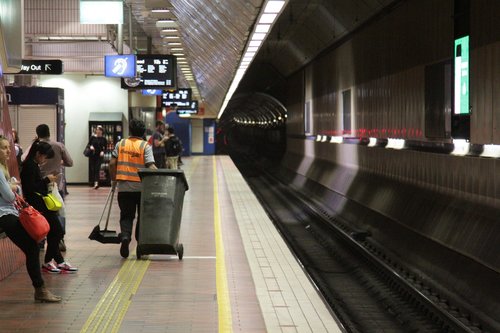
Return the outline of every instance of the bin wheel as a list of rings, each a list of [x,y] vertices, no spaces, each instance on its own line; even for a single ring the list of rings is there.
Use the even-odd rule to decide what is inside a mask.
[[[179,244],[177,248],[177,252],[178,254],[179,260],[182,260],[183,258],[183,244]]]

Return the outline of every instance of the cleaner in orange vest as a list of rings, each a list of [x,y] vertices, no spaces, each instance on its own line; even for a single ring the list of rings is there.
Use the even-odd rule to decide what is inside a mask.
[[[141,197],[142,185],[138,172],[139,168],[147,168],[156,169],[152,148],[143,138],[146,129],[143,121],[138,119],[132,119],[129,123],[129,138],[120,140],[116,145],[109,164],[112,183],[113,187],[118,186],[118,195],[117,197],[120,210],[120,226],[121,232],[119,236],[121,240],[120,255],[124,258],[129,257],[129,247],[133,226],[133,222],[137,212],[137,220],[135,234],[136,241],[138,240],[139,224],[139,217]]]

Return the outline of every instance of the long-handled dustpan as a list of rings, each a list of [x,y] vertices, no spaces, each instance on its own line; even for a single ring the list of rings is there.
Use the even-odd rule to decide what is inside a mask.
[[[115,230],[108,230],[108,226],[110,214],[116,186],[114,183],[112,186],[104,207],[103,212],[100,219],[98,224],[93,229],[88,238],[92,240],[95,240],[101,243],[106,244],[118,244],[121,242],[119,237]],[[100,225],[103,217],[106,212],[107,208],[107,215],[104,230],[100,230]]]

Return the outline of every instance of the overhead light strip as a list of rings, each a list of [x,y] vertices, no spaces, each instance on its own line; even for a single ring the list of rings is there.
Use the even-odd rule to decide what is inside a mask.
[[[254,30],[250,36],[249,40],[240,60],[240,64],[231,83],[217,117],[219,120],[229,101],[236,90],[249,65],[253,60],[263,42],[266,38],[276,20],[279,16],[285,6],[288,2],[288,0],[269,0],[264,3],[263,9],[260,13],[257,19],[258,24],[254,28]]]

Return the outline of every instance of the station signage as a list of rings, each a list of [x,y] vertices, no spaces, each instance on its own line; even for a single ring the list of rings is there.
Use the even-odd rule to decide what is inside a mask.
[[[121,77],[128,78],[136,76],[136,56],[132,54],[128,55],[107,55],[104,57],[105,77]]]
[[[454,65],[454,114],[462,115],[470,113],[469,100],[469,36],[465,36],[455,40],[454,56],[455,60]]]
[[[176,75],[177,71],[176,64],[176,60],[175,56],[169,55],[144,55],[138,54],[136,57],[136,67],[137,75],[133,78],[123,78],[122,81],[121,87],[125,89],[176,89]]]
[[[63,73],[63,65],[61,60],[22,60],[21,71],[17,74],[40,74],[57,75]]]
[[[157,96],[162,95],[163,91],[159,89],[145,89],[141,90],[142,95],[154,96],[159,95]]]
[[[189,88],[178,88],[180,89],[166,91],[162,93],[161,104],[162,106],[169,107],[174,105],[180,108],[185,107],[189,107],[191,102],[192,94],[192,90]]]
[[[192,100],[187,107],[178,107],[177,110],[177,114],[197,114],[198,112],[198,101],[196,100]]]

